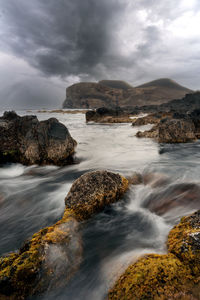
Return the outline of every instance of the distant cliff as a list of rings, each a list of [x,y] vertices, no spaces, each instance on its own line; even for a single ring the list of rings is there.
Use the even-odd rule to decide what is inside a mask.
[[[174,99],[178,99],[184,97],[186,93],[190,93],[193,91],[180,85],[174,81],[166,78],[162,78],[148,83],[146,83],[137,87],[133,87],[127,83],[123,81],[111,80],[103,80],[97,83],[91,82],[83,82],[75,84],[71,86],[66,89],[66,99],[63,104],[63,108],[94,108],[103,107],[113,108],[117,106],[124,107],[130,107],[148,105],[158,105],[169,101]]]

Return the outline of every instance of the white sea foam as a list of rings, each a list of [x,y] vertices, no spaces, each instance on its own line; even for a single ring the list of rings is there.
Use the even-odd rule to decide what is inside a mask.
[[[26,168],[26,167],[20,164],[12,164],[7,166],[6,166],[2,168],[0,168],[0,178],[12,178],[20,176],[23,174]]]

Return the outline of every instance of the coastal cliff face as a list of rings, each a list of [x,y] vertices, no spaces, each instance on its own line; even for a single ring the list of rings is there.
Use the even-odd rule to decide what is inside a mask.
[[[186,93],[190,93],[192,91],[184,87],[169,79],[160,79],[137,87],[133,87],[127,83],[123,81],[111,80],[103,80],[97,83],[91,82],[83,82],[75,84],[71,86],[66,89],[66,99],[63,104],[63,108],[86,108],[84,109],[102,107],[113,108],[117,106],[124,107],[130,107],[148,105],[157,105],[168,102],[173,99],[176,99],[184,97]]]

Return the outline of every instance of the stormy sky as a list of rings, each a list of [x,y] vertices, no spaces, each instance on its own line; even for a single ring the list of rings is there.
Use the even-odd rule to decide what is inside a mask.
[[[60,107],[65,97],[65,87],[80,81],[97,81],[103,79],[123,79],[135,86],[144,82],[163,77],[169,77],[192,89],[200,89],[200,4],[198,0],[64,0],[0,0],[0,97],[1,109],[5,107],[14,108]]]

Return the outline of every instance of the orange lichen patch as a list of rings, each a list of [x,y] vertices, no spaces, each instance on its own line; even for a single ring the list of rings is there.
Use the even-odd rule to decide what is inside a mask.
[[[170,231],[167,244],[169,252],[174,254],[181,260],[186,264],[189,265],[194,275],[196,275],[196,280],[200,280],[200,269],[200,211],[199,211],[190,216],[184,217],[180,220],[182,221]]]
[[[145,256],[140,259],[134,264],[130,266],[125,272],[118,280],[113,288],[109,292],[108,299],[118,299],[123,300],[135,299],[139,300],[143,299],[147,300],[152,299],[169,299],[173,295],[180,292],[185,291],[190,287],[192,277],[190,273],[190,269],[179,261],[173,254],[164,255],[160,255],[150,254],[152,255]]]

